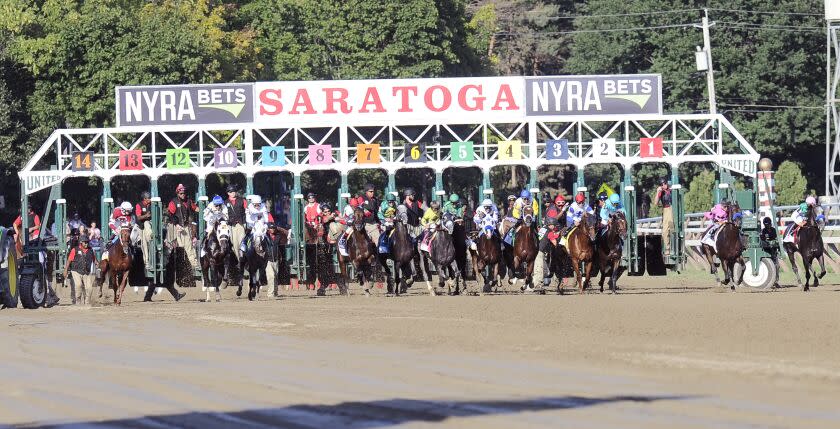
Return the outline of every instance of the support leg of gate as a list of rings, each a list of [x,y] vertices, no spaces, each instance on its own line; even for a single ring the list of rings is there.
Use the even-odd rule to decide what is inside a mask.
[[[108,202],[111,198],[110,180],[103,180],[102,185],[103,185],[102,198],[100,201],[100,224],[102,249],[104,249],[104,244],[109,242],[111,238],[110,235],[110,229],[108,226],[111,213]]]
[[[679,180],[679,165],[673,165],[671,169],[673,230],[671,232],[671,253],[669,257],[675,268],[678,272],[682,269],[681,264],[683,263],[684,245],[684,217],[683,190]]]

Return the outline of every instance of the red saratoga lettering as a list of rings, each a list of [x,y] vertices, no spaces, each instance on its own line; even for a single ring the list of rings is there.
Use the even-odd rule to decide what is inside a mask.
[[[411,91],[415,97],[418,93],[418,89],[417,86],[398,86],[393,88],[392,92],[394,96],[397,96],[397,93],[401,93],[401,107],[396,111],[401,112],[414,112],[409,105],[408,95]]]
[[[510,87],[508,84],[502,84],[499,89],[498,93],[496,97],[496,101],[491,110],[512,110],[515,111],[520,109],[516,103]],[[501,106],[502,103],[506,103],[507,107],[504,109]]]
[[[426,106],[430,111],[437,112],[441,112],[446,110],[451,106],[452,97],[449,89],[441,85],[430,86],[425,92],[424,97],[424,102]],[[443,102],[441,106],[437,107],[433,105],[433,92],[436,90],[440,90],[443,96]]]
[[[369,113],[368,106],[370,104],[374,106],[373,113],[384,113],[385,111],[380,98],[378,91],[376,87],[368,87],[365,96],[364,101],[361,107],[357,112],[364,113]]]
[[[352,107],[349,107],[346,100],[348,96],[348,90],[344,88],[322,88],[326,96],[326,106],[323,113],[328,114],[333,114],[338,113],[334,107],[335,103],[339,103],[341,113],[346,114],[352,112]]]
[[[478,111],[483,110],[484,104],[486,97],[482,96],[482,85],[474,85],[470,84],[462,87],[458,92],[458,105],[465,111]],[[471,89],[477,91],[477,95],[472,98],[473,104],[468,104],[467,91]]]
[[[260,92],[259,98],[261,103],[260,106],[260,115],[276,115],[281,113],[283,109],[281,101],[281,90],[277,89],[267,89]],[[275,97],[271,97],[272,93]]]
[[[290,114],[298,114],[302,113],[298,111],[298,107],[305,107],[303,114],[315,114],[317,113],[313,107],[307,90],[302,88],[298,89],[293,106],[289,113]]]

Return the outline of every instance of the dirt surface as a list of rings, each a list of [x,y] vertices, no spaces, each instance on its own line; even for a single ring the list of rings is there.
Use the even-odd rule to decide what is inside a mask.
[[[486,428],[541,427],[549,428],[840,427],[840,287],[829,283],[806,293],[792,287],[773,292],[715,290],[705,276],[685,275],[680,277],[623,279],[621,294],[524,295],[511,292],[488,296],[429,297],[423,284],[414,286],[406,297],[386,297],[380,289],[371,298],[359,295],[315,297],[308,291],[284,291],[282,298],[252,302],[234,296],[233,288],[225,290],[223,303],[205,303],[201,289],[190,289],[184,301],[175,304],[168,294],[155,296],[156,303],[141,303],[142,296],[129,293],[123,306],[84,307],[64,305],[49,310],[0,310],[2,378],[0,393],[0,425],[25,426],[68,425],[112,427],[252,427],[339,428],[419,427]],[[62,289],[63,303],[70,299]]]

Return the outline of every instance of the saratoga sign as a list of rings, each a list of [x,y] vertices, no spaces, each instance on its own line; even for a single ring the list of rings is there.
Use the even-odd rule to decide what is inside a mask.
[[[117,87],[116,92],[118,126],[209,124],[247,124],[261,128],[312,126],[327,127],[343,124],[355,126],[392,124],[399,125],[425,124],[431,122],[456,124],[501,123],[520,122],[532,117],[618,115],[662,114],[661,75],[616,75],[604,76],[496,77],[262,82],[243,84],[222,84],[136,87]]]

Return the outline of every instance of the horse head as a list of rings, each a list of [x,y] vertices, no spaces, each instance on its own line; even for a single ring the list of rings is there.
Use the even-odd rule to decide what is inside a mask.
[[[448,212],[443,214],[441,222],[441,226],[445,231],[452,235],[454,228],[454,215]]]
[[[818,227],[816,220],[816,213],[814,207],[814,206],[809,205],[805,216],[806,222],[808,226]]]
[[[492,239],[493,236],[496,230],[496,229],[493,225],[488,223],[483,226],[482,230],[482,234],[488,239]]]
[[[532,205],[527,205],[529,206],[524,206],[522,210],[522,219],[523,223],[527,226],[531,226],[533,224],[534,220],[534,211]]]
[[[627,221],[624,213],[618,210],[612,217],[610,224],[610,230],[616,232],[621,239],[626,239],[627,235]]]
[[[357,206],[354,210],[353,215],[353,220],[354,226],[359,227],[361,227],[364,223],[364,211],[361,207]]]
[[[266,236],[267,232],[267,225],[263,222],[256,222],[252,230],[252,239],[253,247],[257,253],[261,255],[265,253],[264,245],[263,241]]]
[[[119,238],[120,244],[124,247],[128,246],[130,242],[130,238],[131,228],[128,224],[125,224],[120,227]]]

